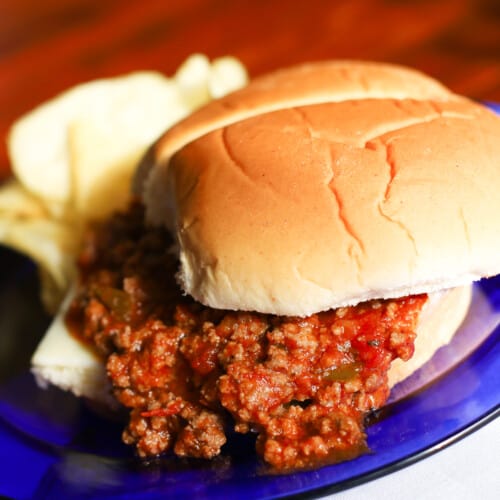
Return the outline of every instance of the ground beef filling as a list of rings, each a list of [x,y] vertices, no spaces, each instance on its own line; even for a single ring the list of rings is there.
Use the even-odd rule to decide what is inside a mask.
[[[145,226],[142,207],[135,203],[127,213],[116,215],[108,222],[88,232],[79,260],[82,284],[67,316],[71,329],[89,341],[107,361],[107,370],[116,398],[131,411],[129,423],[123,434],[124,441],[135,446],[140,456],[154,456],[170,450],[180,456],[210,458],[218,455],[226,440],[226,431],[232,428],[240,433],[258,432],[257,450],[266,462],[278,470],[303,469],[354,457],[366,450],[363,422],[368,412],[383,405],[388,398],[387,371],[394,358],[408,359],[412,356],[416,321],[426,296],[412,296],[396,300],[374,301],[299,318],[216,310],[203,306],[182,294],[174,279],[178,263],[168,250],[172,241],[165,230]]]

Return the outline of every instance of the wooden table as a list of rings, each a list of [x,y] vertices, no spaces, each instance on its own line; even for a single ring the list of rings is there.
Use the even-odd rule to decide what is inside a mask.
[[[290,63],[329,58],[357,58],[397,62],[417,67],[440,79],[454,90],[477,99],[500,100],[500,3],[496,0],[421,0],[412,2],[393,0],[138,0],[74,0],[67,2],[56,0],[0,0],[0,180],[8,175],[8,161],[4,144],[9,125],[20,115],[42,101],[79,82],[141,69],[156,69],[170,75],[191,52],[202,52],[212,57],[231,54],[241,58],[252,76]]]

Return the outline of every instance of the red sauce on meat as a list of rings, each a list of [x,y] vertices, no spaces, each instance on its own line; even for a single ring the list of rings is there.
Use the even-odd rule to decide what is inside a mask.
[[[145,226],[142,207],[135,203],[127,213],[115,215],[110,221],[89,231],[80,258],[81,286],[68,314],[68,323],[77,334],[93,344],[104,358],[116,398],[130,410],[130,420],[123,434],[123,441],[135,446],[140,456],[153,456],[172,450],[179,456],[210,458],[218,455],[226,440],[226,430],[232,425],[237,432],[257,432],[257,452],[276,470],[283,471],[308,468],[354,457],[366,450],[364,419],[369,412],[382,406],[388,398],[387,374],[391,361],[396,358],[408,359],[412,356],[416,321],[427,296],[414,296],[393,300],[374,301],[320,313],[304,318],[216,310],[203,306],[182,294],[173,278],[178,264],[168,251],[171,241],[166,231]]]

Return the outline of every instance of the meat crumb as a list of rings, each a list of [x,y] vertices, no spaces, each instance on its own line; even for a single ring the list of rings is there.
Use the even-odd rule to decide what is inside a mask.
[[[129,422],[123,433],[123,441],[136,447],[139,457],[149,457],[172,451],[181,457],[214,458],[227,441],[226,431],[231,428],[240,433],[254,432],[258,434],[256,447],[265,462],[278,471],[305,469],[354,457],[367,450],[364,423],[366,413],[382,406],[388,398],[387,373],[393,358],[408,359],[412,354],[418,315],[426,299],[424,295],[391,300],[379,300],[312,315],[306,318],[282,317],[257,313],[222,311],[203,306],[181,293],[175,281],[177,262],[168,250],[172,242],[166,230],[145,226],[143,206],[135,202],[129,210],[90,230],[79,260],[81,284],[67,316],[67,322],[73,332],[88,341],[104,359],[116,399],[131,412]]]

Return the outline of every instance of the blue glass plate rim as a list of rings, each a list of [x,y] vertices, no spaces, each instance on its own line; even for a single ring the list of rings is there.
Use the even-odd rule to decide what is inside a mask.
[[[347,478],[336,482],[333,476],[331,482],[319,484],[315,487],[311,485],[292,488],[288,491],[281,490],[269,495],[260,496],[260,498],[307,498],[323,496],[356,486],[397,471],[429,456],[465,437],[485,425],[500,414],[500,398],[496,398],[487,412],[483,413],[476,418],[447,435],[442,435],[434,442],[425,444],[421,449],[414,450],[408,455],[399,455],[396,459]],[[482,352],[488,352],[497,345],[500,334],[500,326],[496,326],[488,337],[464,362],[443,375],[432,383],[429,388],[423,388],[420,393],[425,396],[426,391],[438,390],[439,384],[445,383],[456,370],[468,371],[463,366],[468,363],[477,364],[480,360]],[[8,421],[7,423],[23,442],[25,446],[33,446],[44,452],[64,456],[65,452],[64,447],[59,448],[39,442],[30,436],[23,435],[21,431],[12,427]],[[500,295],[500,277],[491,280],[487,280],[477,287],[485,291],[487,298],[495,304],[495,310],[499,309],[497,300]],[[40,481],[35,492],[39,498],[45,498],[43,481]],[[414,395],[392,404],[396,405],[405,405],[408,400],[412,401],[416,395]],[[131,495],[126,498],[140,498],[139,493],[130,491]],[[157,498],[152,491],[146,498]],[[119,492],[113,498],[123,498]],[[98,496],[88,498],[101,498],[101,493],[97,492]],[[159,495],[164,493],[160,490]]]

